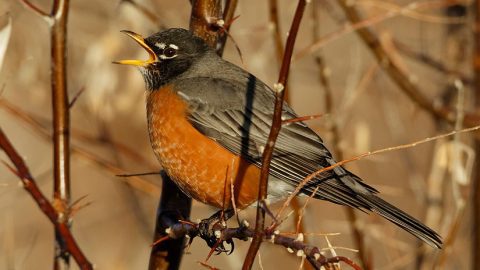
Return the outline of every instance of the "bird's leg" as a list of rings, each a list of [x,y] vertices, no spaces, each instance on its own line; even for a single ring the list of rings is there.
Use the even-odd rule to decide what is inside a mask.
[[[226,221],[234,215],[235,213],[233,209],[229,209],[225,210],[221,210],[217,212],[210,217],[202,220],[199,224],[199,236],[206,241],[208,246],[212,248],[215,247],[215,250],[220,253],[223,252],[229,252],[225,248],[222,241],[219,242],[220,230],[226,228]],[[230,253],[233,252],[234,245],[232,240],[225,241],[232,246]]]

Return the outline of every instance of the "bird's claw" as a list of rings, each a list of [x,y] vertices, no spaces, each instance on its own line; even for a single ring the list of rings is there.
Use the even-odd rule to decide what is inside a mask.
[[[214,248],[217,253],[217,255],[223,253],[227,253],[228,256],[233,252],[234,248],[234,243],[232,239],[222,240],[220,234],[222,229],[226,228],[226,224],[220,217],[217,212],[209,218],[201,220],[198,226],[199,236],[206,241],[207,245],[211,248]],[[228,244],[232,247],[229,249],[225,248],[224,242]]]

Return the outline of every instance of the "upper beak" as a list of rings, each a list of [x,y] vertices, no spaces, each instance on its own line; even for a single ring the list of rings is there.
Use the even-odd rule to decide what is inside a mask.
[[[149,55],[149,59],[147,60],[122,60],[112,62],[115,64],[131,65],[145,67],[152,63],[156,62],[158,59],[155,53],[145,42],[144,38],[140,35],[130,31],[126,30],[122,30],[121,32],[124,33],[136,41],[140,46],[146,50]]]

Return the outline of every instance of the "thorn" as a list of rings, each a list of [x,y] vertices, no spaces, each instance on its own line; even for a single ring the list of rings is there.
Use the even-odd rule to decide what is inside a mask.
[[[70,102],[68,106],[69,109],[71,109],[76,102],[77,100],[84,91],[85,89],[85,87],[82,87],[75,95],[71,101]]]
[[[167,236],[165,236],[157,240],[153,243],[152,242],[151,247],[155,246],[166,240],[168,240],[170,238],[167,234]]]

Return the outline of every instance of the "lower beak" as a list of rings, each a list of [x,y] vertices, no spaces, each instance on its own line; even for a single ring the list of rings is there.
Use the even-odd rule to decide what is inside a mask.
[[[130,31],[124,30],[120,32],[124,33],[137,42],[140,46],[146,50],[149,55],[149,59],[147,60],[121,60],[112,62],[115,64],[130,65],[136,66],[145,67],[155,62],[157,62],[158,59],[155,53],[145,42],[144,38],[140,35]]]

